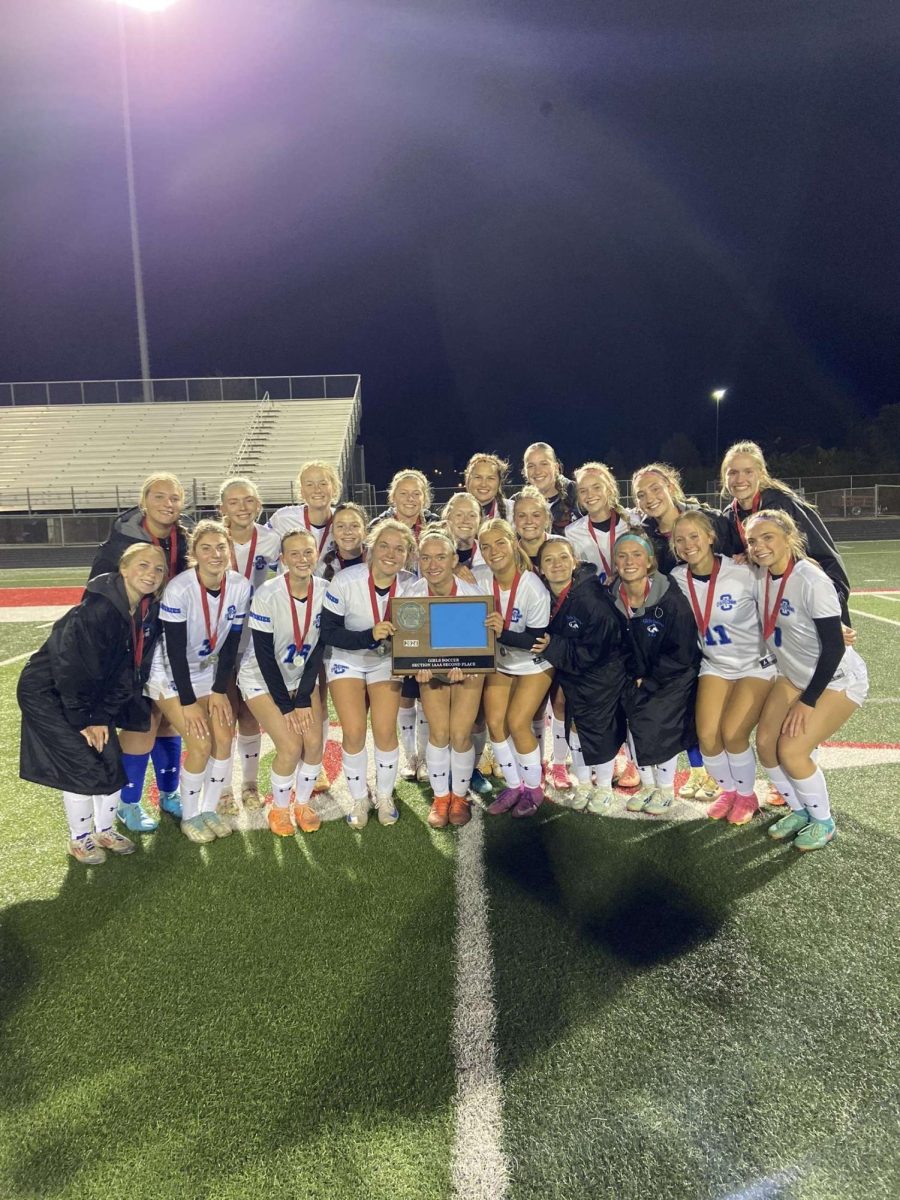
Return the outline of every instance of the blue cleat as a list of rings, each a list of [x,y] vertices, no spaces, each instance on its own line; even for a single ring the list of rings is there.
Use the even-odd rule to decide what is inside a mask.
[[[492,794],[493,789],[490,783],[477,767],[473,769],[469,786],[469,791],[479,796],[487,796]]]
[[[133,803],[124,803],[120,801],[117,810],[118,820],[131,832],[154,832],[158,828],[159,819],[152,808],[141,800]]]
[[[182,818],[182,810],[180,794],[177,792],[159,792],[159,798],[160,808],[180,822]]]

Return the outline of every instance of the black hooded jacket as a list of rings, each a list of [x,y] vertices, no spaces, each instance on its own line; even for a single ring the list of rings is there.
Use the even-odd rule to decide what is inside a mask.
[[[711,522],[715,531],[717,551],[729,557],[746,552],[732,522],[722,513],[705,505],[690,504],[682,512],[701,511]],[[667,576],[679,562],[671,548],[671,537],[662,533],[655,517],[643,516],[640,522],[640,529],[652,544],[659,571]]]
[[[114,727],[134,718],[136,700],[140,696],[160,629],[158,601],[153,599],[143,620],[144,641],[141,668],[136,672],[134,658],[134,631],[123,579],[117,572],[90,580],[81,603],[68,611],[55,623],[46,642],[29,660],[20,676],[17,693],[23,715],[20,769],[22,779],[87,794],[106,794],[119,788],[119,750]],[[110,727],[110,742],[102,755],[91,749],[78,731],[97,724]],[[147,720],[137,728],[149,728],[149,706],[140,706]]]
[[[626,677],[625,647],[622,628],[609,596],[591,564],[583,563],[576,568],[570,590],[560,606],[553,609],[548,631],[552,637],[542,656],[554,666],[565,697],[567,731],[572,723],[576,725],[586,763],[593,765],[607,762],[615,756],[625,737],[625,722],[620,700]]]
[[[92,579],[99,575],[117,571],[121,555],[128,546],[140,542],[151,544],[153,539],[143,526],[144,515],[139,507],[134,507],[121,515],[114,522],[107,539],[99,546],[88,577]],[[177,554],[175,571],[168,571],[170,547],[169,537],[158,540],[165,554],[169,581],[188,567],[188,532],[191,522],[182,515],[174,530],[177,541]]]

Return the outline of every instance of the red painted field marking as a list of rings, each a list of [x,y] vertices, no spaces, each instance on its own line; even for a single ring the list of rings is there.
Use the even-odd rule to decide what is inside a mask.
[[[65,587],[39,587],[0,588],[0,607],[37,607],[53,605],[72,605],[80,603],[85,590],[83,586],[69,586]]]

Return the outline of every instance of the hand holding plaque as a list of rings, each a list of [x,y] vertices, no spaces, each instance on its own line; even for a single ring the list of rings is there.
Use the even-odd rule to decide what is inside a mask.
[[[394,628],[392,669],[394,674],[416,674],[422,671],[439,672],[453,682],[464,673],[487,673],[495,670],[495,632],[490,618],[494,608],[493,596],[471,596],[425,597],[395,597],[391,602],[391,622]]]

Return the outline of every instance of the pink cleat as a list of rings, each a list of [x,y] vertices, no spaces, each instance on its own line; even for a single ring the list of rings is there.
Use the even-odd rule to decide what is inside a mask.
[[[747,824],[759,810],[758,800],[755,794],[743,795],[738,793],[728,815],[728,822],[737,826]]]
[[[520,785],[516,787],[510,787],[504,788],[493,802],[488,806],[486,811],[493,815],[497,815],[505,813],[514,808],[519,802],[522,796],[523,789]]]
[[[707,815],[712,819],[722,819],[728,817],[731,809],[738,797],[737,791],[722,791],[718,798],[707,808]]]

